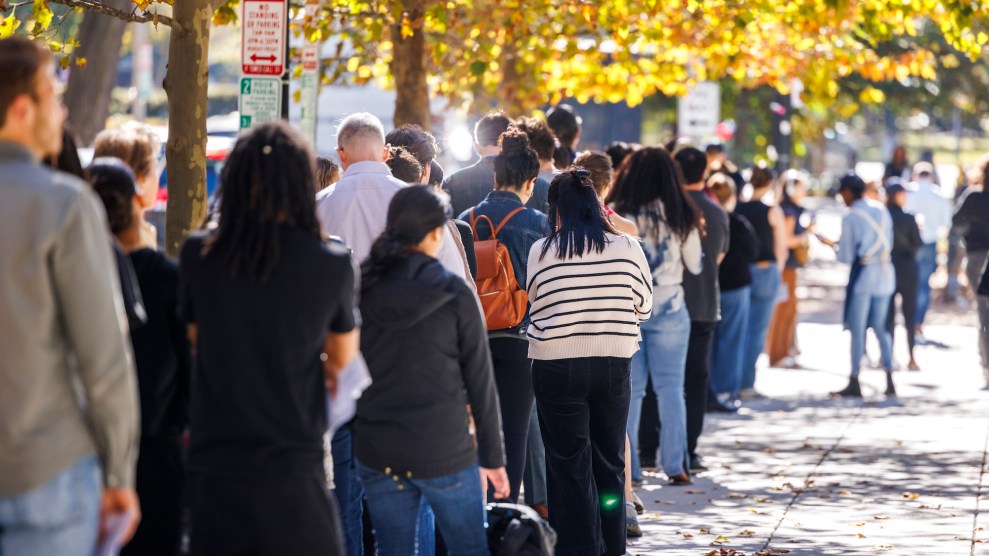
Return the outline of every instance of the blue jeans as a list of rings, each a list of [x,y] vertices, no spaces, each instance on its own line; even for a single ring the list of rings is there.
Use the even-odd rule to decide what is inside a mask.
[[[652,317],[641,326],[642,342],[639,350],[631,359],[631,397],[627,430],[630,442],[631,453],[628,458],[632,464],[632,480],[642,480],[642,472],[637,450],[641,409],[648,377],[651,377],[656,396],[661,427],[660,436],[660,462],[665,473],[670,476],[685,473],[688,465],[687,458],[686,406],[684,396],[684,382],[687,351],[690,332],[690,321],[686,307],[682,305],[677,311],[663,312],[663,307],[655,307]]]
[[[750,286],[734,290],[721,292],[721,310],[722,318],[715,330],[712,354],[712,364],[710,378],[710,391],[715,394],[729,394],[733,397],[738,396],[742,381],[742,364],[751,299]]]
[[[852,294],[848,307],[848,326],[851,333],[851,377],[857,377],[860,371],[861,360],[865,352],[866,334],[868,328],[872,328],[878,339],[880,346],[883,367],[887,370],[892,370],[892,338],[886,323],[891,295],[876,296],[866,293],[864,294]]]
[[[922,326],[925,320],[926,313],[930,305],[931,293],[930,279],[937,267],[937,247],[936,243],[931,243],[922,245],[916,256],[918,271],[919,285],[917,305],[917,325]]]
[[[763,269],[755,265],[751,265],[752,283],[750,290],[750,306],[744,342],[744,353],[742,359],[742,374],[741,389],[753,389],[755,384],[757,362],[765,347],[767,333],[776,304],[776,300],[781,282],[781,275],[777,265],[775,261]]]
[[[421,507],[425,501],[431,508],[450,555],[488,556],[484,494],[481,484],[479,468],[476,464],[462,471],[440,477],[419,479],[396,475],[392,476],[358,463],[359,474],[365,489],[370,516],[373,524],[379,556],[432,556],[435,548],[422,546],[416,541],[423,536],[419,530]]]
[[[349,427],[345,426],[337,430],[332,439],[331,450],[333,458],[334,483],[335,487],[333,491],[340,509],[341,526],[345,536],[345,545],[348,556],[363,556],[362,500],[364,495],[364,490],[358,478],[356,466],[356,460],[353,453],[353,433]]]
[[[0,497],[0,554],[15,556],[26,555],[90,556],[95,548],[99,523],[102,489],[101,470],[96,456],[88,456],[64,470],[46,484],[21,494],[8,497]]]

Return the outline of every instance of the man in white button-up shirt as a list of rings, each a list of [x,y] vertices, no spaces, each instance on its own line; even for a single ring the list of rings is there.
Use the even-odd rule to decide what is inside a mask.
[[[934,168],[930,162],[919,162],[914,167],[915,181],[909,185],[907,201],[904,210],[916,216],[921,232],[921,237],[924,244],[917,255],[920,286],[918,296],[917,321],[918,330],[922,327],[930,302],[931,290],[930,279],[937,267],[937,242],[946,236],[952,224],[952,208],[951,201],[943,195],[939,186],[934,183]],[[923,340],[918,337],[918,343]]]

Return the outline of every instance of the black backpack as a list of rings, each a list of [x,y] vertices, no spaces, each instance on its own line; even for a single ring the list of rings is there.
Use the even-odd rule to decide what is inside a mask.
[[[486,506],[488,525],[488,544],[492,556],[553,556],[557,538],[556,531],[532,509],[524,505],[504,503],[493,503]]]

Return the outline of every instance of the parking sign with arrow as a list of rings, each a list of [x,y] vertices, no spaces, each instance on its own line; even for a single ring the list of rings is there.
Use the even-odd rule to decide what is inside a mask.
[[[287,23],[287,0],[243,0],[242,29],[242,74],[247,75],[270,76],[280,76],[285,70],[284,60]]]

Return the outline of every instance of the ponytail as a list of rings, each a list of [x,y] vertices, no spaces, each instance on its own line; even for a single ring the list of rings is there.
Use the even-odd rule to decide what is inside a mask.
[[[362,293],[374,285],[392,268],[407,259],[412,253],[411,246],[402,242],[386,230],[372,245],[369,256],[361,266],[361,285]]]

